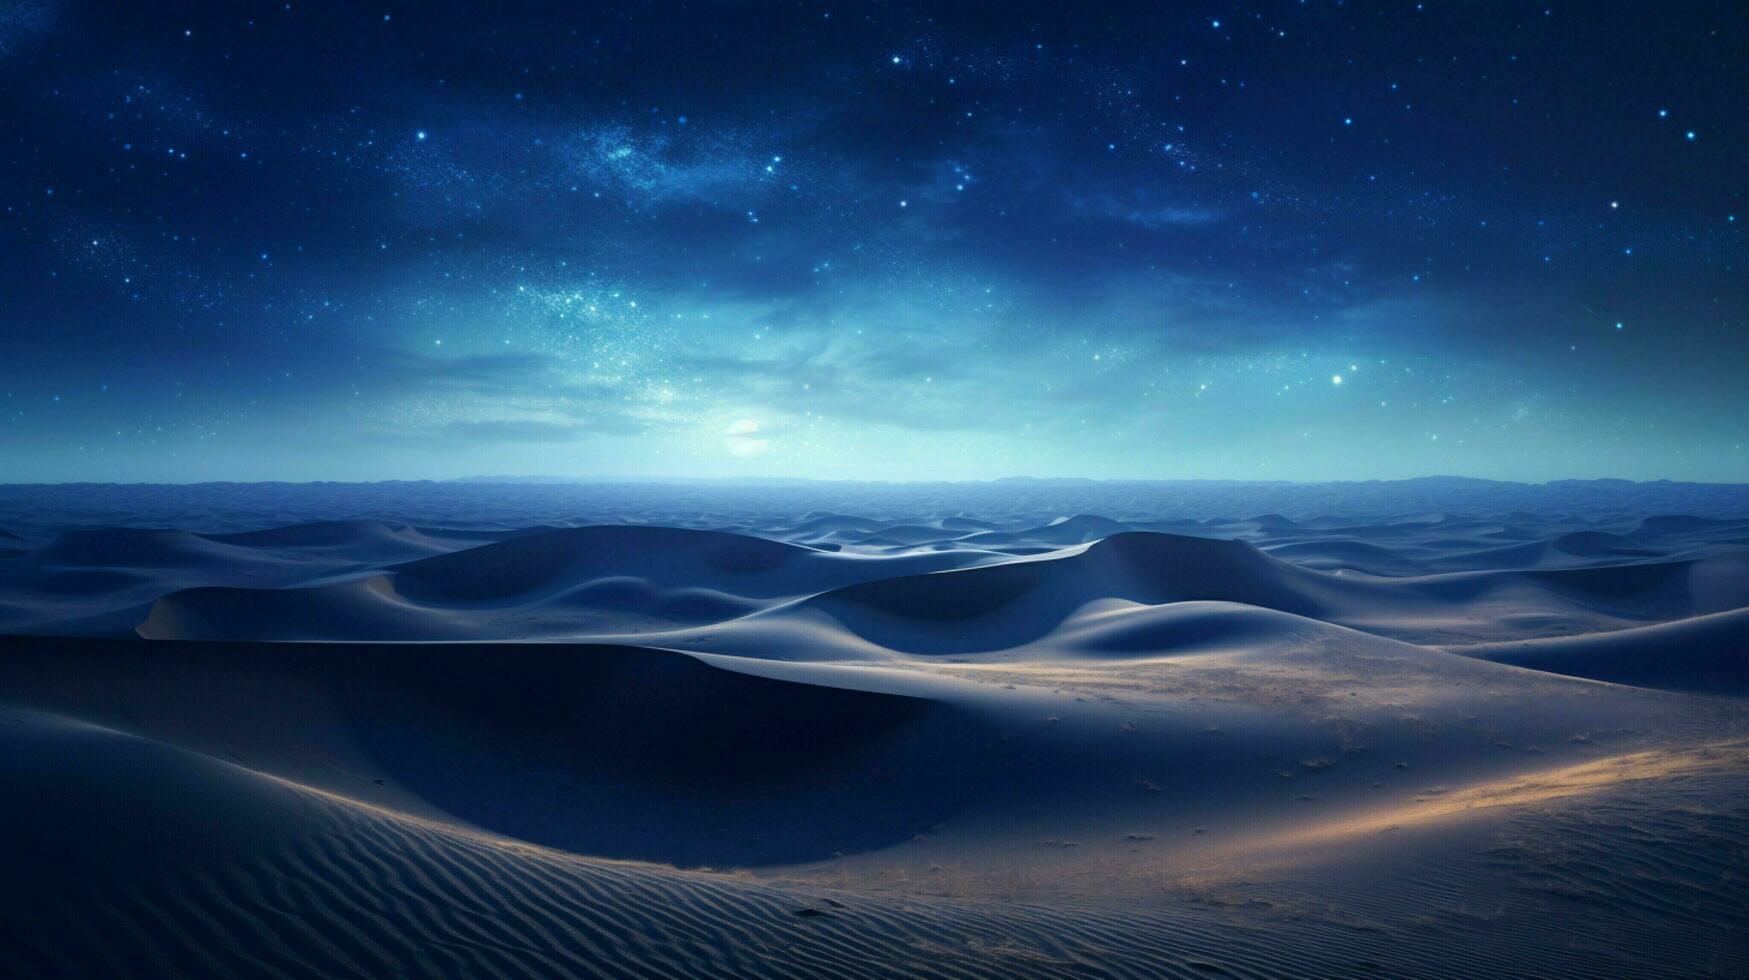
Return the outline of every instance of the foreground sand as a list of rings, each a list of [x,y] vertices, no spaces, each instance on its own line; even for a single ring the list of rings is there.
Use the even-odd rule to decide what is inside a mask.
[[[23,535],[0,574],[0,766],[8,865],[0,922],[7,972],[24,976],[315,975],[1735,976],[1749,971],[1749,590],[1749,524],[1670,518],[1581,526],[1533,517],[1310,523],[1274,519],[1164,527],[1089,518],[1030,524],[931,514],[897,523],[820,515],[796,524],[726,531],[625,526],[457,531],[358,521],[231,535],[107,528]]]

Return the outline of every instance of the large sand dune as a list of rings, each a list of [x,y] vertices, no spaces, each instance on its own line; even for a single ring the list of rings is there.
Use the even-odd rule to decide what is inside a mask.
[[[1626,512],[1592,521],[1530,513],[1377,517],[1358,512],[1211,518],[980,513],[957,506],[867,517],[828,507],[801,517],[742,514],[711,527],[487,522],[456,528],[378,519],[164,529],[19,523],[0,554],[0,836],[8,848],[0,941],[8,975],[1480,976],[1745,975],[1749,963],[1749,522]]]

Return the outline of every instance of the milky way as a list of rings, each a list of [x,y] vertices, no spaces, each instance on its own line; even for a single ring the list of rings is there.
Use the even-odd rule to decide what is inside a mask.
[[[500,474],[986,478],[1006,475],[1314,479],[1454,474],[1531,480],[1576,476],[1749,480],[1749,291],[1743,191],[1749,168],[1749,22],[1739,4],[1248,3],[1207,5],[519,4],[96,4],[26,0],[0,9],[0,480],[370,479]]]

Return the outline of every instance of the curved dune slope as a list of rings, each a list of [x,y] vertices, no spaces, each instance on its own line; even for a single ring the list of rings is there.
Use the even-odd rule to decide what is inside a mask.
[[[0,938],[10,976],[497,977],[712,975],[730,977],[1208,977],[1397,975],[1464,977],[1522,972],[1557,978],[1703,962],[1728,972],[1743,965],[1742,952],[1711,938],[1683,946],[1680,933],[1645,927],[1645,917],[1603,916],[1604,931],[1581,919],[1568,925],[1568,947],[1537,942],[1531,913],[1543,911],[1533,893],[1503,901],[1494,920],[1455,914],[1436,923],[1355,897],[1278,912],[1267,902],[1184,904],[1165,908],[1006,905],[780,886],[644,866],[587,860],[409,817],[288,783],[219,760],[52,715],[0,708],[0,782],[36,804],[8,810],[8,844],[25,859],[8,870],[8,890],[0,896]],[[1503,873],[1483,866],[1408,887],[1392,901],[1439,912],[1442,891]],[[1711,923],[1742,890],[1720,879],[1686,911],[1698,923]],[[1741,835],[1742,827],[1715,822],[1713,831]],[[1656,876],[1674,867],[1661,861],[1642,870]],[[1593,894],[1580,878],[1562,886]],[[70,875],[84,864],[102,874]],[[1594,855],[1575,851],[1576,867]]]
[[[0,782],[8,791],[9,888],[0,891],[0,937],[14,975],[458,975],[1010,976],[1585,975],[1740,968],[1748,958],[1729,930],[1748,894],[1725,857],[1749,843],[1749,812],[1735,804],[1741,751],[1692,747],[1725,717],[1702,701],[1613,690],[1432,652],[1250,607],[1197,603],[1091,615],[1061,642],[1091,650],[1127,645],[1114,621],[1141,614],[1188,655],[1068,671],[1040,662],[924,672],[705,658],[628,647],[213,644],[31,639],[4,641],[0,685],[17,707],[0,709]],[[1581,804],[1503,828],[1498,844],[1449,854],[1440,826],[1549,797],[1551,787]],[[602,860],[607,854],[684,864],[770,866],[791,884]],[[1688,760],[1662,793],[1634,789],[1662,778],[1661,758]],[[1372,881],[1368,857],[1395,846],[1388,882]],[[1537,939],[1554,915],[1573,944],[1556,949]],[[1311,855],[1272,842],[1302,836],[1315,842]],[[1284,861],[1312,877],[1269,881]],[[1011,890],[1055,899],[992,904]]]
[[[266,551],[313,557],[334,557],[356,562],[398,562],[443,553],[479,541],[477,535],[434,529],[421,529],[394,522],[354,520],[316,522],[253,531],[204,535],[209,541]],[[487,540],[515,535],[498,531],[487,536]]]
[[[772,615],[810,611],[825,615],[878,646],[906,652],[959,653],[1002,649],[1037,640],[1088,603],[1112,599],[1148,604],[1200,600],[1240,602],[1418,642],[1616,628],[1749,604],[1749,582],[1733,577],[1743,559],[1679,560],[1599,567],[1468,572],[1387,579],[1326,573],[1284,561],[1244,543],[1153,532],[1125,532],[1087,546],[1028,559],[918,576],[884,578],[830,591]]]
[[[68,530],[0,567],[0,629],[68,635],[130,635],[158,598],[182,589],[219,586],[275,589],[369,570],[479,543],[479,538],[456,532],[421,531],[397,524],[372,521],[341,521],[288,526],[268,530],[220,534],[114,528]]]
[[[0,931],[9,976],[491,977],[715,975],[821,977],[911,974],[1079,976],[1091,968],[1157,976],[1194,975],[1212,949],[1210,925],[1162,923],[1137,929],[1136,916],[1112,912],[1077,915],[800,891],[647,867],[588,861],[406,817],[273,779],[224,762],[52,715],[0,709],[0,783],[29,795],[37,805],[10,814],[8,845],[26,859],[10,868]],[[1268,967],[1275,955],[1253,941],[1218,954],[1230,963]],[[162,801],[200,798],[201,807],[185,810]],[[70,854],[63,845],[69,838],[89,842]],[[35,897],[28,905],[9,900],[21,891]]]
[[[745,582],[752,588],[782,591],[785,585],[809,576],[813,562],[824,557],[812,549],[753,537],[718,532],[642,526],[599,526],[556,529],[394,567],[402,591],[410,595],[460,601],[489,601],[567,586],[595,574],[636,576],[653,580],[697,579],[718,576]]]
[[[648,860],[683,866],[748,866],[816,860],[899,843],[936,824],[966,798],[969,759],[937,748],[944,741],[975,743],[993,736],[987,728],[931,699],[766,678],[707,665],[685,654],[618,646],[531,645],[357,646],[119,643],[39,640],[26,648],[9,642],[0,680],[14,699],[27,695],[39,706],[117,722],[342,793],[439,814],[508,836],[597,856]],[[204,711],[144,703],[136,692],[149,681],[206,699]]]
[[[222,547],[197,534],[178,530],[147,530],[116,528],[66,530],[36,551],[35,556],[39,563],[62,566],[124,566],[169,567],[194,564],[230,557]]]
[[[327,577],[328,584],[259,587],[203,586],[162,595],[134,619],[141,636],[163,639],[388,640],[582,639],[703,626],[750,615],[825,615],[879,647],[906,652],[958,653],[1001,649],[1038,639],[1088,603],[1113,600],[1150,604],[1192,600],[1232,601],[1307,616],[1413,642],[1450,644],[1610,630],[1749,605],[1749,550],[1554,568],[1535,565],[1385,578],[1332,571],[1320,555],[1344,567],[1374,547],[1334,542],[1279,549],[1301,565],[1240,542],[1136,530],[1025,559],[993,561],[990,552],[925,550],[881,558],[834,553],[737,534],[640,526],[601,526],[544,530],[407,563]],[[124,589],[128,571],[65,569],[42,581],[110,575],[116,582],[61,584],[61,588]]]
[[[1456,644],[1596,632],[1733,609],[1749,604],[1749,553],[1741,522],[1651,518],[1620,533],[1517,515],[1504,522],[1458,520],[1370,525],[1264,517],[1238,521],[1116,521],[1084,515],[1037,525],[945,518],[894,523],[818,514],[735,533],[639,525],[456,531],[369,520],[335,521],[223,534],[91,528],[62,532],[34,550],[0,559],[0,630],[59,634],[148,636],[279,639],[576,639],[721,623],[820,593],[871,582],[863,593],[818,599],[821,607],[845,599],[887,606],[874,592],[947,591],[1012,622],[976,643],[1043,634],[1084,601],[1224,599],[1292,611],[1416,643]],[[1059,575],[1028,568],[980,572],[975,589],[951,582],[871,584],[918,574],[1004,563],[1019,554],[1066,564]],[[1016,607],[1002,605],[1029,575],[1072,580],[1087,570],[1107,578],[1097,583],[1044,584]],[[1265,570],[1239,567],[1262,545]]]
[[[558,637],[634,632],[732,619],[788,597],[881,575],[913,573],[966,563],[966,556],[924,554],[886,559],[846,556],[766,539],[722,532],[628,525],[549,529],[388,567],[369,577],[298,589],[212,587],[183,590],[157,600],[138,628],[148,639],[433,640]]]
[[[755,867],[857,858],[916,874],[963,848],[1028,848],[1040,838],[1087,842],[1068,856],[1036,855],[1013,866],[1041,884],[1052,861],[1112,863],[1112,880],[1136,875],[1115,849],[1126,833],[1180,834],[1220,814],[1219,843],[1288,818],[1276,808],[1302,791],[1291,777],[1314,778],[1327,816],[1418,790],[1421,766],[1436,766],[1442,778],[1497,778],[1645,744],[1647,731],[1681,743],[1706,736],[1726,713],[1626,688],[1600,697],[1594,686],[1368,636],[1300,617],[1230,603],[1186,603],[1079,615],[1023,657],[968,663],[835,664],[690,654],[650,648],[559,644],[290,644],[13,640],[0,647],[0,686],[14,702],[114,725],[341,794],[583,854],[692,866]],[[1459,734],[1431,741],[1417,736],[1426,726]],[[803,646],[839,643],[822,631]]]
[[[1091,601],[1112,599],[1151,604],[1197,599],[1221,599],[1314,616],[1326,614],[1346,584],[1271,558],[1244,543],[1147,532],[1125,532],[1071,552],[935,574],[886,578],[833,590],[808,600],[798,608],[824,613],[865,639],[887,648],[907,652],[951,653],[1008,648],[1040,638]]]
[[[1457,652],[1482,659],[1549,672],[1633,685],[1706,694],[1749,695],[1749,608],[1730,611],[1638,628],[1590,635],[1488,644],[1457,648]]]
[[[1419,573],[1426,570],[1421,564],[1386,547],[1358,540],[1334,539],[1330,540],[1297,541],[1266,547],[1266,553],[1305,567],[1321,570],[1351,569],[1374,575],[1401,575]]]

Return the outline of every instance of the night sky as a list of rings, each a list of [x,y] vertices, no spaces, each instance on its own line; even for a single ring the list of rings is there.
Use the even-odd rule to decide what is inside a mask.
[[[511,474],[953,479],[1032,476],[1354,479],[1446,474],[1532,480],[1587,476],[1749,481],[1749,17],[1741,3],[1468,3],[980,4],[65,3],[0,0],[0,480],[382,479]]]

